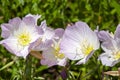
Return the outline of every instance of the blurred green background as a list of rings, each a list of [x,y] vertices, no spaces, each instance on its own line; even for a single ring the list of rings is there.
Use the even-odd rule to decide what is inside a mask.
[[[57,28],[65,28],[69,23],[73,23],[77,21],[83,21],[87,23],[94,31],[98,25],[100,30],[108,30],[114,32],[116,28],[116,27],[120,22],[120,1],[118,0],[0,0],[0,24],[5,23],[6,23],[11,19],[15,17],[21,17],[21,18],[30,13],[33,14],[39,14],[43,16],[39,19],[38,23],[39,25],[42,20],[46,20],[48,26],[49,26],[56,29]],[[62,80],[60,73],[65,69],[67,72],[67,80],[102,80],[104,71],[113,70],[117,70],[120,65],[120,63],[119,63],[113,67],[107,67],[102,65],[100,61],[97,61],[98,56],[103,52],[100,48],[90,59],[86,64],[79,65],[75,65],[73,64],[77,61],[69,61],[69,63],[65,68],[58,66],[54,66],[50,68],[46,66],[41,66],[40,64],[40,60],[36,59],[33,56],[31,60],[32,68],[32,74],[33,80]],[[19,58],[8,52],[5,48],[0,45],[0,68],[1,68],[10,62],[10,67],[8,67],[0,71],[0,80],[23,80],[22,77],[24,74],[25,64],[24,66],[25,61],[23,58]],[[105,80],[117,80],[118,78],[119,77],[105,76],[104,75]],[[17,59],[13,64],[12,62],[16,57]]]

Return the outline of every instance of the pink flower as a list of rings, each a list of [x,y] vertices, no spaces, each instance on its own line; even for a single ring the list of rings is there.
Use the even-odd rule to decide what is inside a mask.
[[[47,27],[46,21],[41,22],[41,25],[38,27],[43,31],[41,32],[40,30],[39,33],[40,31],[42,35],[41,37],[36,40],[36,42],[32,43],[32,50],[35,51],[42,51],[47,49],[51,46],[52,42],[52,40],[55,35],[54,29],[53,29],[49,27]]]
[[[43,31],[40,29],[38,29],[37,22],[37,20],[41,17],[38,15],[33,15],[29,14],[26,16],[21,20],[21,19],[17,17],[18,18],[14,18],[10,20],[9,19],[9,23],[5,23],[1,25],[2,30],[2,34],[0,35],[5,39],[1,41],[0,44],[1,44],[9,51],[17,56],[20,56],[26,58],[26,57],[29,53],[31,50],[30,45],[31,47],[31,43],[35,42],[39,37],[40,39],[41,34],[39,33]]]
[[[61,52],[65,54],[65,56],[72,60],[81,60],[76,64],[79,64],[86,63],[90,57],[91,57],[95,50],[97,50],[99,47],[99,41],[97,36],[95,32],[92,31],[86,23],[82,22],[78,21],[80,22],[76,22],[74,25],[70,26],[67,27],[63,36],[63,39],[61,40],[60,49],[61,47]]]
[[[54,65],[56,65],[65,66],[66,64],[66,58],[63,53],[60,53],[60,44],[62,36],[64,32],[64,30],[62,29],[56,29],[55,31],[55,35],[53,39],[52,38],[53,42],[51,45],[52,46],[47,49],[48,50],[43,50],[43,55],[42,53],[43,59],[41,60],[41,64],[44,65],[48,65],[50,67]]]
[[[107,31],[100,31],[98,34],[98,36],[101,42],[102,42],[101,46],[104,51],[104,53],[103,53],[99,56],[99,60],[101,60],[102,64],[107,66],[111,66],[111,67],[118,63],[119,61],[120,63],[120,25],[118,25],[116,29],[115,34],[110,33]]]

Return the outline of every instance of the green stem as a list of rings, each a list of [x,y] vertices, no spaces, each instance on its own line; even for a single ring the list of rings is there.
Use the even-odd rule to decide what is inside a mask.
[[[32,65],[31,60],[32,62],[31,57],[29,54],[26,59],[25,67],[24,78],[26,80],[31,80],[31,69]]]

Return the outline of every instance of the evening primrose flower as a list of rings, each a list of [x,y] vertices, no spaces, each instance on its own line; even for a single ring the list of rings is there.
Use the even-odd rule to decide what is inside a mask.
[[[107,66],[111,66],[111,67],[118,63],[119,61],[120,63],[120,25],[118,25],[116,29],[115,33],[116,34],[110,33],[107,31],[100,31],[98,34],[98,36],[101,42],[102,42],[101,46],[102,48],[105,52],[100,55],[98,59],[101,60],[102,64]]]
[[[33,47],[32,45],[32,50],[35,51],[42,51],[47,49],[51,46],[52,42],[52,40],[55,35],[54,29],[53,29],[49,27],[47,27],[46,21],[41,22],[41,25],[39,27],[41,30],[42,28],[42,34],[41,32],[42,36],[35,41],[37,42],[32,43]]]
[[[72,60],[80,60],[77,64],[87,63],[85,62],[91,57],[95,50],[97,50],[99,47],[99,41],[97,36],[95,32],[92,31],[86,23],[82,22],[78,21],[80,22],[76,22],[74,25],[70,26],[67,27],[63,36],[63,39],[61,40],[60,49],[61,47],[61,52],[65,54],[65,56]]]
[[[55,31],[55,35],[53,40],[52,38],[53,41],[52,46],[51,44],[51,48],[50,46],[47,50],[43,50],[42,57],[43,55],[43,59],[41,59],[41,64],[44,65],[48,65],[50,67],[54,65],[56,65],[65,66],[66,62],[66,59],[64,54],[62,53],[60,53],[60,44],[62,36],[64,32],[64,30],[62,29],[56,29]]]
[[[39,31],[42,29],[38,29],[37,26],[37,19],[41,18],[40,17],[40,15],[33,15],[29,14],[26,16],[21,20],[21,19],[17,17],[18,18],[14,18],[9,21],[9,23],[5,23],[1,25],[2,30],[2,34],[0,35],[5,39],[1,41],[0,44],[1,44],[9,51],[17,56],[20,56],[26,58],[26,57],[29,53],[32,50],[30,49],[31,43],[32,43],[36,41],[41,35],[41,34],[39,33],[43,31]]]

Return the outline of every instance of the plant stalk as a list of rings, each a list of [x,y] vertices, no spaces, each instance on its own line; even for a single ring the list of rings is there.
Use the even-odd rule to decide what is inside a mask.
[[[31,60],[32,62],[31,57],[29,54],[26,59],[25,66],[24,76],[24,80],[32,80],[31,76],[32,64]]]

